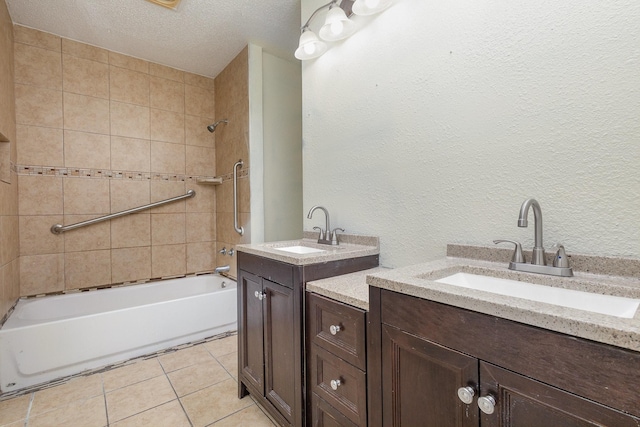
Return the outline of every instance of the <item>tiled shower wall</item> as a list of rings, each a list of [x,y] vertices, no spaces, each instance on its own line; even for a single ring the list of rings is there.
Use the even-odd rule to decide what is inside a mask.
[[[223,184],[217,187],[217,199],[216,208],[218,249],[224,248],[235,248],[235,244],[250,243],[251,234],[250,225],[249,148],[249,126],[248,49],[246,48],[215,78],[215,99],[217,119],[228,118],[228,125],[220,125],[216,130],[216,173],[225,177]],[[240,236],[234,229],[233,188],[232,174],[234,164],[239,160],[243,160],[244,164],[238,171],[238,217],[239,223],[244,229],[244,235]],[[230,264],[234,277],[236,270],[236,256],[231,257],[218,254],[218,265]]]
[[[216,119],[214,80],[119,54],[20,26],[14,26],[18,203],[20,235],[20,295],[30,295],[208,271],[216,266],[216,187],[196,184],[196,178],[225,174],[230,167],[217,172],[215,142],[224,132],[209,133],[205,127]],[[193,188],[197,194],[194,198],[57,235],[48,230],[55,223],[68,224],[183,194]],[[228,128],[220,127],[230,135],[246,131],[233,106],[228,113],[230,121]],[[225,209],[218,223],[227,223]]]
[[[1,320],[19,296],[19,245],[18,222],[18,180],[15,172],[11,170],[11,164],[16,162],[16,150],[15,145],[16,135],[14,85],[13,37],[12,24],[5,2],[0,0],[0,59],[0,113],[0,131],[10,142],[0,142],[0,154],[3,158],[0,164],[0,178],[5,181],[0,181],[0,318]]]

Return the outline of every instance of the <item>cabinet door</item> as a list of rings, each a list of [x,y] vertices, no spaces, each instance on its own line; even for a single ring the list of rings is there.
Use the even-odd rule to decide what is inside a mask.
[[[544,426],[580,427],[606,426],[613,427],[640,426],[640,419],[604,406],[594,402],[523,376],[481,361],[480,366],[480,372],[482,396],[491,395],[496,402],[493,414],[483,413],[481,419],[482,426],[519,427]],[[607,394],[607,389],[601,391]]]
[[[289,422],[293,422],[292,418],[295,395],[300,392],[300,386],[295,383],[295,360],[296,354],[294,342],[294,290],[263,279],[263,291],[267,298],[263,299],[265,346],[265,394],[267,398]]]
[[[240,346],[240,371],[243,378],[259,391],[264,391],[264,360],[263,337],[264,330],[263,325],[263,305],[262,300],[257,295],[262,294],[261,278],[240,270],[238,288],[240,302],[239,307],[239,327],[240,331],[239,335],[241,339]]]
[[[477,427],[479,410],[474,400],[470,405],[464,404],[458,397],[457,388],[469,386],[477,390],[478,378],[478,360],[474,358],[416,337],[393,327],[382,325],[382,383],[383,405],[383,426],[418,426]]]

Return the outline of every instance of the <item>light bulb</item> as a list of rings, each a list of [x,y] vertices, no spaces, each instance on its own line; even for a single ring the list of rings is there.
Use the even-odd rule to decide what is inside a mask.
[[[304,52],[308,55],[312,55],[316,50],[315,44],[313,43],[308,43],[303,46],[303,48]]]
[[[332,23],[331,24],[331,30],[332,34],[336,35],[336,36],[342,33],[344,29],[344,25],[342,21],[336,21]]]
[[[368,8],[375,8],[379,6],[380,0],[365,0],[365,3]]]

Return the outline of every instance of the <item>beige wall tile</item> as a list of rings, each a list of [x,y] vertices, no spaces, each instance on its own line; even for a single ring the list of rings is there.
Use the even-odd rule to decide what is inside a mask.
[[[63,38],[62,41],[62,51],[63,53],[90,60],[104,63],[108,63],[109,55],[107,50],[69,39]]]
[[[20,296],[26,296],[63,291],[64,289],[64,254],[48,254],[44,255],[32,255],[20,257]]]
[[[20,124],[58,128],[62,128],[63,121],[62,108],[62,91],[54,90],[32,86],[17,84],[15,86],[16,108],[16,122]]]
[[[250,200],[250,181],[248,176],[239,177],[237,186],[238,190],[238,208],[239,212],[247,213],[251,211]]]
[[[151,202],[154,202],[164,200],[186,194],[186,187],[185,182],[179,181],[169,181],[151,180]],[[150,213],[182,213],[186,212],[186,200],[182,200],[152,209]]]
[[[74,94],[66,92],[64,95],[64,127],[65,129],[104,134],[109,134],[109,100],[82,95]]]
[[[123,68],[110,66],[110,97],[112,101],[116,101],[134,104],[144,106],[149,106],[149,74],[143,73]]]
[[[66,54],[63,54],[63,83],[64,91],[84,95],[107,99],[109,98],[109,68],[107,64],[100,62]]]
[[[185,113],[189,115],[211,118],[211,119],[215,118],[215,105],[214,92],[213,90],[189,85],[185,85]]]
[[[30,176],[22,175],[18,177],[19,210],[20,215],[51,215],[63,213],[62,193],[62,178],[57,177],[39,176]]]
[[[0,265],[5,265],[19,256],[19,234],[18,230],[19,224],[18,216],[11,215],[13,216],[0,216],[0,237],[2,241],[2,245],[0,245]]]
[[[150,77],[150,106],[153,108],[175,112],[184,114],[185,95],[184,92],[184,84],[180,82],[163,78],[155,77]]]
[[[23,215],[19,217],[20,243],[20,255],[35,255],[59,253],[64,253],[65,236],[52,234],[50,230],[54,224],[63,224],[63,215],[33,216],[27,216]],[[19,232],[17,226],[15,232]]]
[[[235,145],[239,143],[238,141],[229,140],[225,140],[222,133],[216,136],[215,145],[216,167],[216,175],[223,175],[232,173],[234,164],[240,159],[236,154]]]
[[[113,213],[149,204],[150,202],[150,182],[146,180],[116,179],[110,180],[111,204],[111,212]]]
[[[186,244],[178,244],[176,245],[166,245],[152,246],[152,277],[155,278],[177,276],[186,274]]]
[[[64,240],[64,248],[65,252],[73,252],[97,250],[110,249],[110,225],[108,220],[104,222],[98,223],[66,232],[63,234]],[[96,218],[96,215],[64,215],[64,225],[74,224],[80,222],[91,219]]]
[[[149,64],[147,61],[129,56],[123,55],[115,52],[109,51],[109,61],[110,65],[112,65],[123,68],[148,74],[149,72]]]
[[[211,90],[215,90],[215,83],[214,79],[199,75],[191,73],[185,72],[184,80],[186,84],[203,88]]]
[[[66,167],[101,169],[109,169],[111,165],[110,156],[111,149],[110,145],[110,137],[106,135],[91,133],[64,130],[64,154]]]
[[[141,139],[129,138],[115,136],[111,136],[111,169],[117,171],[125,171],[150,172],[150,141]]]
[[[198,242],[196,243],[187,243],[187,273],[194,273],[212,271],[216,266],[216,242]]]
[[[78,289],[109,284],[111,283],[111,250],[99,250],[95,251],[72,252],[64,254],[65,262],[65,289]]]
[[[150,135],[150,123],[149,125],[150,115],[149,108],[146,107],[112,101],[110,109],[111,113],[111,134],[114,135],[142,139],[149,139]]]
[[[214,176],[216,171],[215,162],[215,150],[211,148],[187,145],[186,148],[186,174],[192,176]]]
[[[184,72],[170,67],[154,63],[149,63],[149,73],[150,75],[179,82],[184,83]]]
[[[215,133],[210,133],[206,127],[213,123],[210,119],[196,116],[185,115],[185,141],[187,145],[192,145],[213,148],[215,147]],[[218,127],[216,132],[221,131],[225,125],[223,124]]]
[[[113,283],[131,282],[143,279],[151,278],[151,247],[147,246],[146,247],[126,248],[112,250],[112,279]]]
[[[154,172],[169,174],[185,174],[185,146],[183,145],[161,142],[155,141],[151,141],[151,171]]]
[[[18,83],[37,86],[55,90],[62,90],[62,64],[60,52],[57,52],[21,43],[15,43],[14,48],[15,82]]]
[[[151,243],[151,225],[149,213],[140,213],[138,214],[128,215],[123,217],[111,220],[111,247],[115,249],[120,248],[149,246]]]
[[[16,42],[23,43],[51,50],[57,51],[61,51],[61,38],[52,34],[47,33],[19,25],[14,25],[14,41]]]
[[[195,189],[196,193],[195,197],[186,200],[186,212],[216,212],[216,189],[220,187],[220,185],[213,186],[211,185],[198,185]]]
[[[79,178],[64,178],[63,186],[64,188],[64,211],[65,215],[74,214],[106,214],[110,213],[110,204],[109,181],[105,179]]]
[[[217,241],[231,243],[235,245],[237,242],[237,238],[235,238],[234,234],[237,235],[234,229],[234,221],[233,212],[217,212],[216,217],[216,233]]]
[[[187,243],[210,241],[216,241],[216,226],[215,213],[186,213],[186,233]]]
[[[186,219],[185,214],[178,214],[151,214],[151,227],[152,245],[161,245],[182,244],[186,242],[185,225]]]
[[[230,180],[224,182],[220,185],[216,186],[216,212],[233,212],[233,182]]]
[[[17,139],[16,143],[18,147],[17,158],[18,164],[22,165],[45,166],[60,167],[64,166],[63,149],[63,131],[59,129],[22,125],[17,125]]]
[[[150,135],[152,140],[157,141],[169,142],[179,144],[184,144],[184,115],[179,113],[155,109],[151,109],[150,114]]]

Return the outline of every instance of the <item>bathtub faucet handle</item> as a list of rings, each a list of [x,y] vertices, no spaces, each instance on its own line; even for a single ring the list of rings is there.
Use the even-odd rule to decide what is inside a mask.
[[[226,255],[227,254],[227,250],[226,247],[223,247],[220,251],[219,249],[219,253],[223,255]]]

